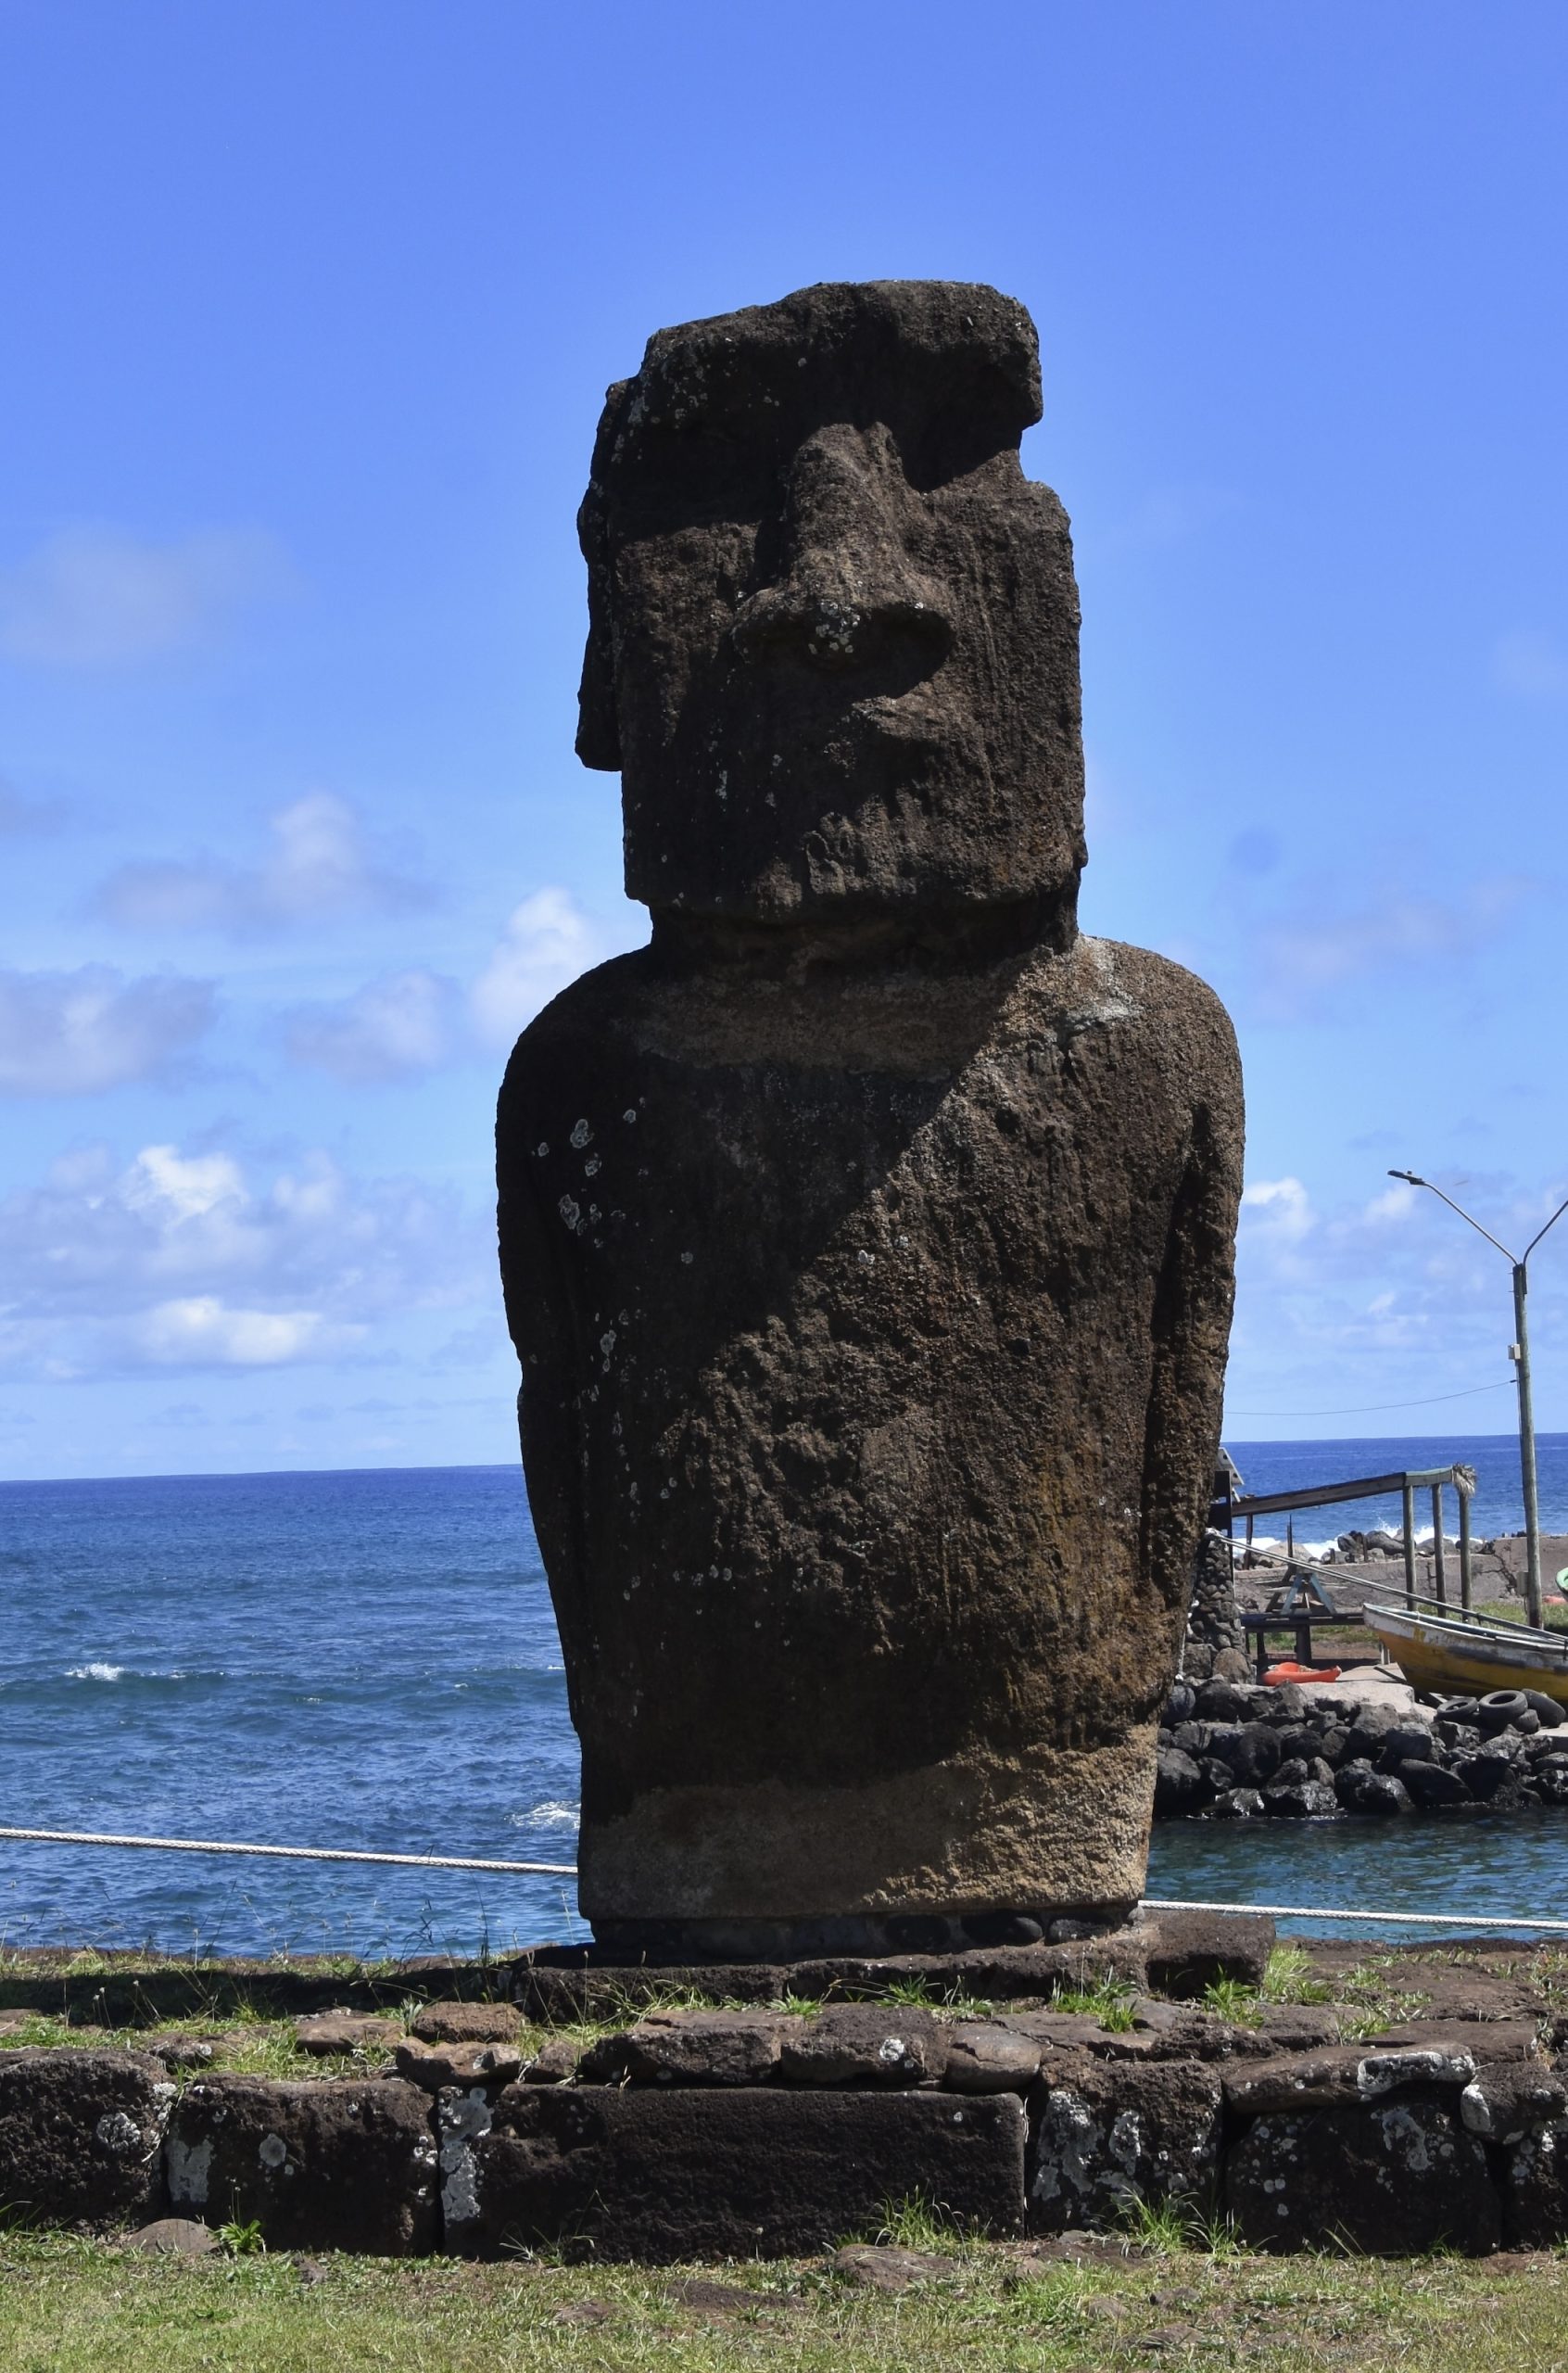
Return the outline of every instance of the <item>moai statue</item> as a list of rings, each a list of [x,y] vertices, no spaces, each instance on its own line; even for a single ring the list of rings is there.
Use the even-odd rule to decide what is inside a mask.
[[[651,945],[583,976],[527,1027],[508,1067],[499,1119],[500,1257],[522,1386],[523,1458],[583,1751],[580,1903],[601,1943],[622,1951],[751,1956],[1018,1942],[1124,1918],[1143,1887],[1158,1714],[1174,1669],[1218,1440],[1243,1127],[1237,1053],[1222,1007],[1195,977],[1154,955],[1077,933],[1082,797],[1076,591],[1064,510],[1019,464],[1019,436],[1041,413],[1036,339],[1025,311],[985,286],[835,285],[654,336],[636,377],[610,390],[580,522],[590,590],[578,754],[623,778],[626,890],[652,913]]]

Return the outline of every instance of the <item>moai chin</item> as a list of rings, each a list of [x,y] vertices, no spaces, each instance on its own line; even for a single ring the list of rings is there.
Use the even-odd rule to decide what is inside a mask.
[[[1067,519],[1054,493],[1022,475],[1018,438],[1041,412],[1035,336],[1023,309],[983,286],[835,285],[654,336],[637,377],[610,390],[580,522],[590,585],[579,755],[623,776],[627,892],[651,909],[652,943],[579,979],[526,1029],[509,1065],[498,1118],[500,1238],[530,1501],[556,1606],[583,1765],[580,1902],[601,1943],[633,1951],[758,1955],[1024,1940],[1063,1920],[1116,1921],[1144,1885],[1157,1714],[1173,1670],[1218,1439],[1241,1150],[1241,1087],[1232,1029],[1213,994],[1170,961],[1077,933],[1082,790],[1075,587]]]

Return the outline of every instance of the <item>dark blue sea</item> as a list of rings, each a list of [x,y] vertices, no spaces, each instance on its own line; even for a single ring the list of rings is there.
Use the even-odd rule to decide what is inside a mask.
[[[555,1630],[520,1474],[509,1466],[0,1484],[0,1825],[425,1852],[568,1863],[574,1859],[578,1767]],[[301,1864],[0,1842],[0,1943],[85,1943],[244,1953],[463,1951],[583,1934],[568,1879]],[[1568,1820],[1524,1820],[1327,1826],[1165,1824],[1156,1831],[1151,1896],[1568,1918]],[[1478,1470],[1477,1537],[1521,1526],[1516,1443],[1507,1437],[1229,1445],[1251,1491],[1468,1460]],[[1568,1435],[1540,1439],[1542,1527],[1568,1532]],[[1397,1501],[1315,1514],[1300,1537],[1398,1520]]]

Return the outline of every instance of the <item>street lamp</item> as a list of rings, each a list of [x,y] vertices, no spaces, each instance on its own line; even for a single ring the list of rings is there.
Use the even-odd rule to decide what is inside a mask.
[[[1510,1357],[1515,1363],[1519,1404],[1520,1452],[1526,1542],[1526,1615],[1531,1627],[1540,1628],[1543,1620],[1536,1448],[1526,1312],[1527,1263],[1532,1252],[1568,1206],[1566,1198],[1518,1257],[1442,1189],[1411,1171],[1391,1170],[1386,1174],[1435,1193],[1509,1260],[1512,1272],[1516,1339],[1510,1348]]]

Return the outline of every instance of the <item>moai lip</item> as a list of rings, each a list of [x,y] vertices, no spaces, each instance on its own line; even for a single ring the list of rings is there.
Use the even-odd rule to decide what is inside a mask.
[[[1170,1682],[1218,1436],[1242,1142],[1234,1037],[1216,998],[1178,966],[1076,932],[1082,805],[1075,583],[1062,508],[1020,471],[1018,438],[1040,410],[1033,332],[1022,309],[988,288],[913,283],[827,287],[654,337],[638,377],[610,391],[582,522],[591,601],[579,751],[623,772],[628,890],[653,912],[652,945],[587,974],[528,1026],[510,1063],[499,1113],[500,1238],[530,1500],[555,1603],[584,1763],[580,1900],[602,1937],[733,1953],[885,1949],[916,1920],[954,1939],[989,1923],[1114,1922],[1142,1893],[1158,1710]]]

